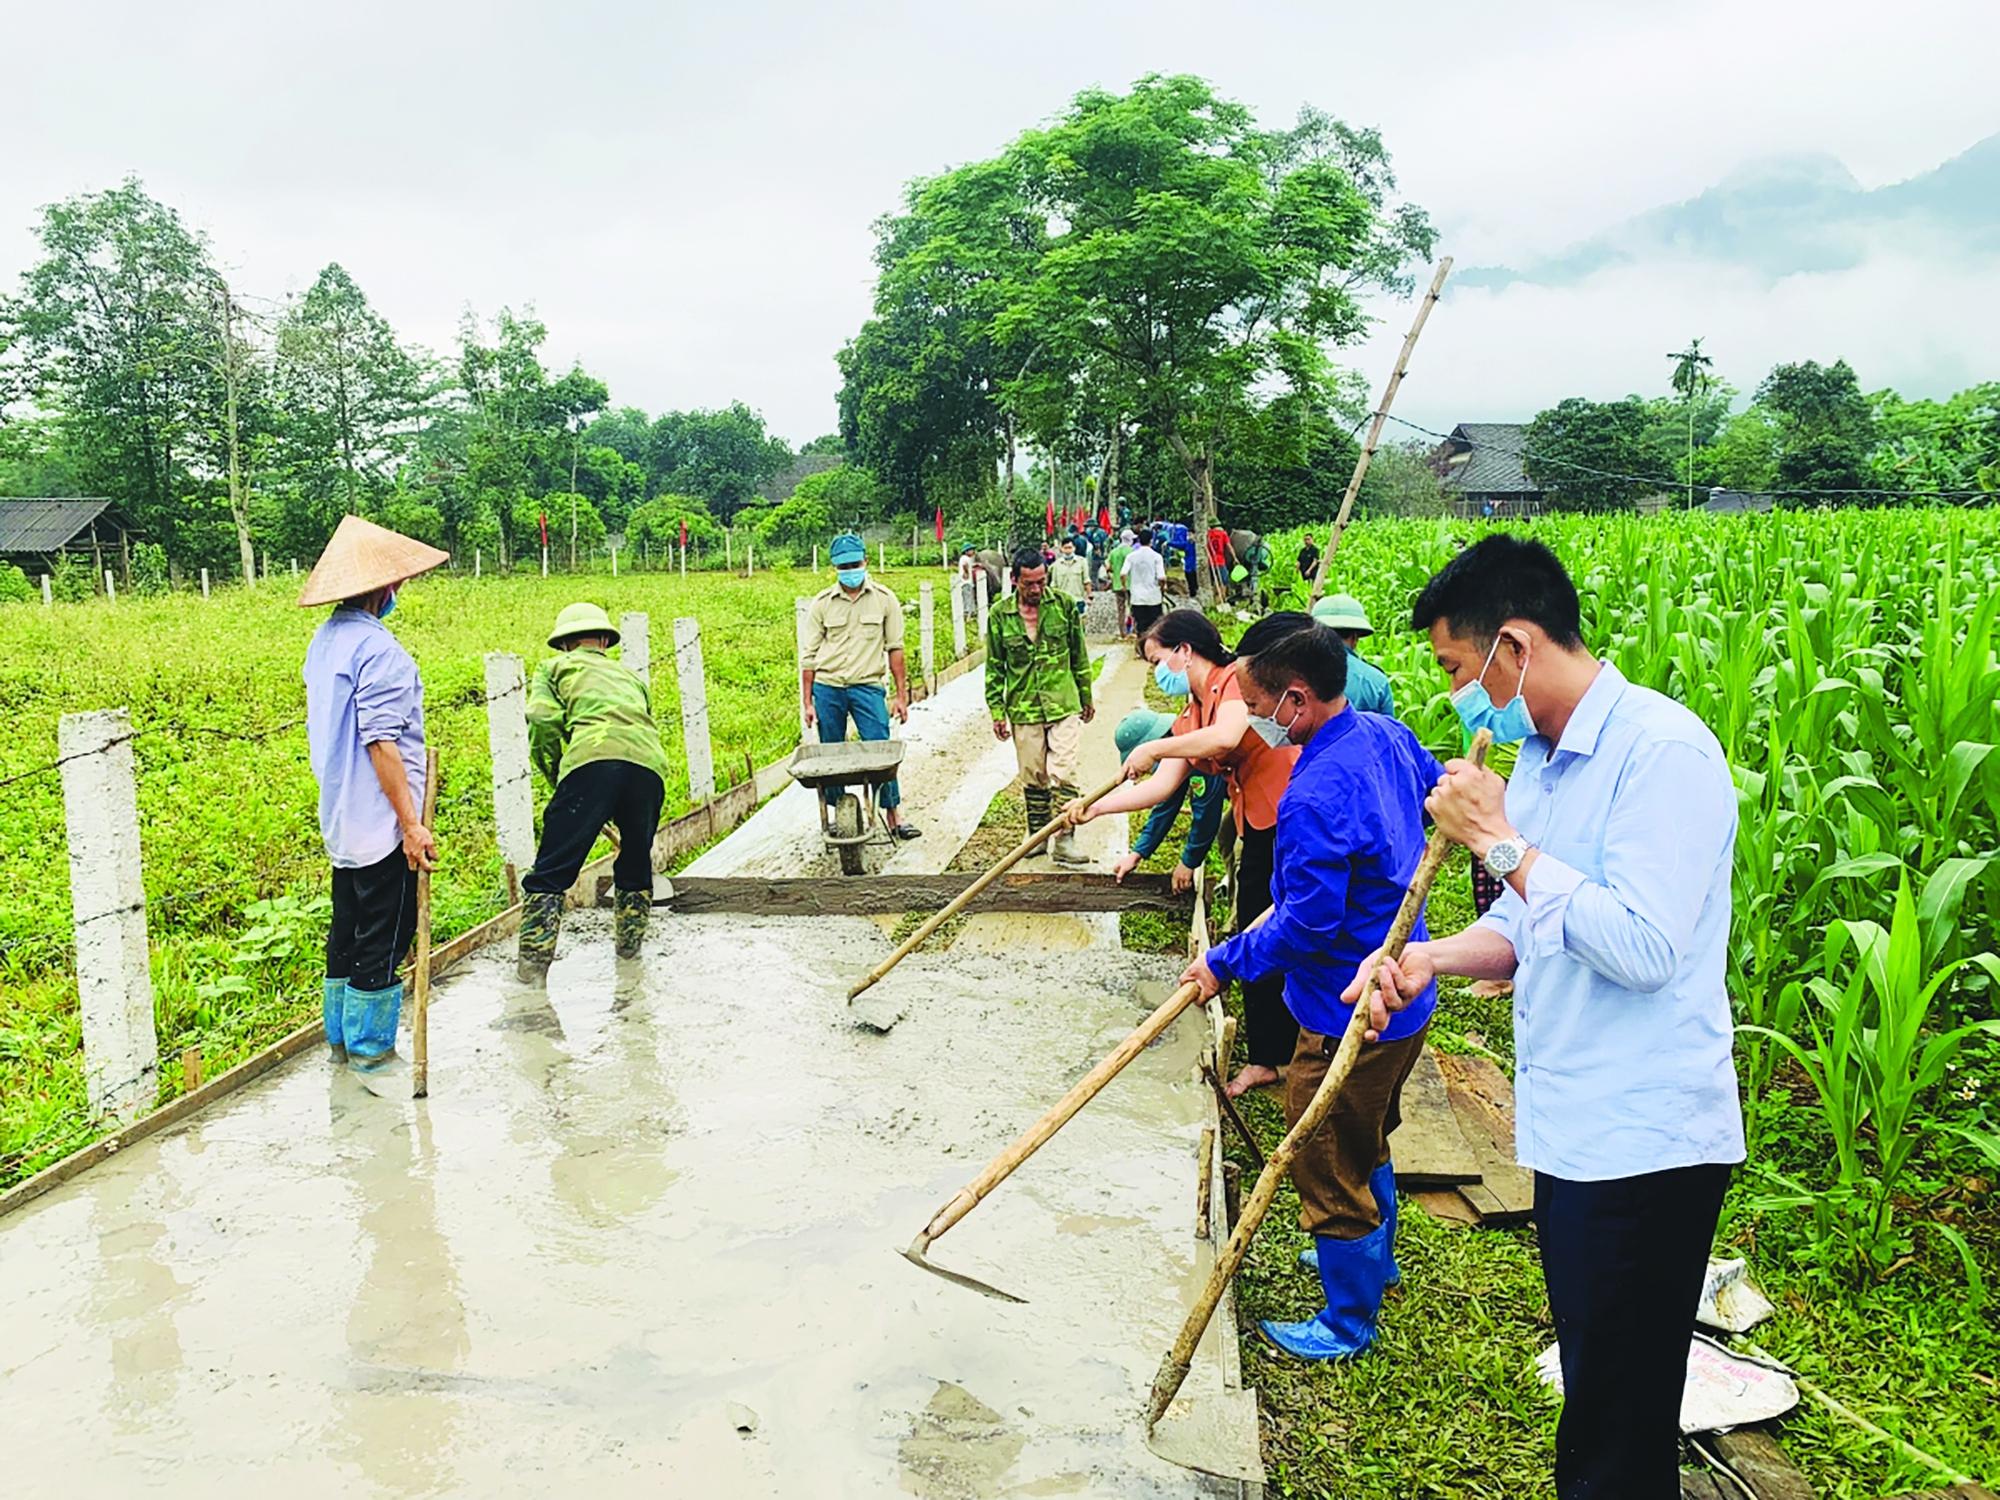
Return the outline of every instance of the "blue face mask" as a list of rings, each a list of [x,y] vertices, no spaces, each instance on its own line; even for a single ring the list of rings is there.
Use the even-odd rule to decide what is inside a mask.
[[[1154,675],[1156,684],[1162,692],[1170,696],[1188,696],[1191,692],[1191,686],[1188,674],[1184,671],[1175,671],[1163,660],[1155,664]]]
[[[396,591],[391,591],[379,611],[378,618],[385,619],[393,612],[396,604],[397,596]]]
[[[864,567],[842,567],[836,570],[836,578],[841,587],[848,589],[859,589],[866,583],[867,571]]]
[[[1535,725],[1520,690],[1525,681],[1526,663],[1524,659],[1515,694],[1503,708],[1495,706],[1482,680],[1492,664],[1499,642],[1498,636],[1478,677],[1450,695],[1452,705],[1469,733],[1475,733],[1482,728],[1489,730],[1495,743],[1505,744],[1521,741],[1535,733]]]

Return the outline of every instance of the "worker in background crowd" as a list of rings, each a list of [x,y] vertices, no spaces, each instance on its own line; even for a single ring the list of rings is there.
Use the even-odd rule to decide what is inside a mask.
[[[1132,631],[1131,596],[1129,581],[1125,575],[1125,563],[1134,548],[1135,534],[1130,528],[1124,528],[1109,552],[1106,569],[1106,579],[1113,592],[1115,609],[1118,619],[1118,633],[1121,639]]]
[[[1106,587],[1106,572],[1107,556],[1110,544],[1110,535],[1097,518],[1092,518],[1084,532],[1093,583],[1096,588]]]
[[[970,618],[976,616],[977,605],[976,600],[977,578],[982,569],[977,557],[976,549],[969,545],[962,549],[958,560],[955,587],[956,608],[961,615]]]
[[[1028,833],[1040,831],[1076,797],[1082,726],[1093,718],[1092,674],[1081,611],[1069,597],[1049,588],[1048,572],[1037,549],[1025,548],[1014,559],[1014,592],[990,610],[986,643],[985,690],[996,739],[1013,744],[1022,781]],[[1052,858],[1066,865],[1088,862],[1074,846],[1072,827],[1067,826],[1052,839]]]
[[[1359,655],[1358,642],[1373,633],[1362,604],[1349,594],[1333,594],[1323,598],[1311,608],[1312,618],[1335,631],[1349,650],[1350,658],[1347,681],[1348,703],[1358,711],[1394,715],[1393,693],[1387,675]]]
[[[1061,542],[1058,556],[1050,572],[1050,585],[1080,606],[1087,602],[1090,592],[1088,564],[1078,553],[1075,536],[1065,536]]]
[[[1172,888],[1179,893],[1192,889],[1196,872],[1201,868],[1220,828],[1225,802],[1225,779],[1221,775],[1198,773],[1189,776],[1150,811],[1140,833],[1129,850],[1113,863],[1113,876],[1120,881],[1163,845],[1192,787],[1193,801],[1188,829],[1179,861],[1171,873]],[[1140,745],[1165,738],[1174,732],[1175,718],[1143,707],[1128,714],[1114,731],[1114,741],[1121,761]]]
[[[1318,570],[1320,561],[1320,551],[1312,536],[1308,535],[1301,544],[1297,559],[1297,566],[1300,579],[1303,585],[1310,591]]]
[[[1333,632],[1295,613],[1245,660],[1237,676],[1259,731],[1301,748],[1278,816],[1271,907],[1267,918],[1210,949],[1185,972],[1207,998],[1226,983],[1278,977],[1299,1028],[1284,1100],[1288,1125],[1298,1123],[1324,1079],[1353,1009],[1340,991],[1350,967],[1383,942],[1425,850],[1424,798],[1443,773],[1437,762],[1397,720],[1352,711],[1344,695],[1350,656]],[[1436,996],[1434,986],[1419,990],[1376,1044],[1363,1049],[1324,1123],[1293,1160],[1292,1173],[1326,1306],[1313,1317],[1296,1323],[1262,1322],[1259,1329],[1274,1345],[1304,1360],[1325,1360],[1356,1356],[1374,1340],[1384,1287],[1399,1279],[1394,1256],[1396,1197],[1388,1140],[1399,1122],[1400,1091],[1421,1050]]]
[[[1136,533],[1133,545],[1124,562],[1121,575],[1129,592],[1131,615],[1134,631],[1141,639],[1159,619],[1163,610],[1166,563],[1152,545],[1154,535],[1150,530],[1142,529]]]
[[[427,767],[421,678],[413,658],[385,625],[405,582],[448,561],[449,554],[353,515],[344,517],[308,577],[299,599],[300,607],[336,606],[315,632],[304,659],[309,754],[319,789],[319,823],[332,870],[332,908],[326,945],[323,1014],[331,1058],[366,1076],[385,1076],[398,1064],[395,1046],[403,989],[397,973],[415,936],[418,871],[435,867],[436,841],[422,820]]]
[[[1236,655],[1224,646],[1214,624],[1198,609],[1177,609],[1166,614],[1141,639],[1141,651],[1154,665],[1155,681],[1164,694],[1189,700],[1170,736],[1135,746],[1125,757],[1124,768],[1132,783],[1071,814],[1074,821],[1159,805],[1195,771],[1225,778],[1237,833],[1237,865],[1232,918],[1238,930],[1256,920],[1271,903],[1273,850],[1279,805],[1298,753],[1291,745],[1268,743],[1254,731],[1241,688]],[[1298,1028],[1285,1004],[1282,975],[1256,976],[1244,986],[1247,1062],[1226,1086],[1231,1097],[1280,1082],[1280,1069],[1291,1061]],[[1247,638],[1254,649],[1275,627],[1269,626]]]
[[[1436,975],[1515,980],[1516,1151],[1535,1174],[1535,1221],[1566,1394],[1556,1438],[1556,1490],[1563,1499],[1671,1500],[1678,1495],[1678,1424],[1692,1321],[1731,1168],[1745,1156],[1726,972],[1737,795],[1719,742],[1692,712],[1592,656],[1582,638],[1578,593],[1559,560],[1544,544],[1495,533],[1462,551],[1430,580],[1413,607],[1412,628],[1427,632],[1465,728],[1522,745],[1511,780],[1455,759],[1427,804],[1437,826],[1506,883],[1499,901],[1481,920],[1449,938],[1412,942],[1368,999],[1389,1032],[1426,1006]],[[1346,991],[1354,999],[1365,983],[1365,959]]]
[[[1205,546],[1208,562],[1217,580],[1229,580],[1237,561],[1228,531],[1217,520],[1212,523],[1205,536]]]
[[[633,670],[606,654],[621,638],[604,610],[593,603],[574,603],[560,611],[547,640],[556,655],[539,664],[529,684],[526,708],[531,763],[555,791],[545,810],[535,864],[522,880],[523,906],[517,954],[517,976],[523,984],[542,984],[555,957],[566,899],[602,830],[609,824],[617,829],[618,850],[613,869],[615,955],[624,960],[640,956],[652,901],[652,847],[662,811],[667,762],[651,709],[649,688]]]
[[[1196,598],[1201,543],[1191,529],[1183,523],[1175,522],[1170,526],[1168,556],[1178,558],[1185,581],[1187,598]]]
[[[907,723],[909,702],[902,608],[894,593],[867,577],[865,544],[851,533],[835,539],[830,550],[836,582],[811,600],[802,647],[802,688],[805,727],[816,728],[821,744],[845,741],[850,719],[862,742],[885,741],[890,737],[890,714]],[[893,778],[881,784],[876,797],[890,835],[899,840],[917,839],[922,831],[901,816],[899,783]],[[828,805],[837,804],[846,787],[828,785],[821,793]],[[884,691],[884,677],[893,680],[893,702]]]

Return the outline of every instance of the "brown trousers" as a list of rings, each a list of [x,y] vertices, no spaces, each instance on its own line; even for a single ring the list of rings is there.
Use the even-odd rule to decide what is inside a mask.
[[[1291,1174],[1301,1200],[1300,1226],[1309,1233],[1351,1240],[1371,1234],[1382,1221],[1368,1180],[1375,1169],[1390,1159],[1388,1137],[1400,1122],[1400,1091],[1425,1044],[1427,1028],[1403,1039],[1363,1044],[1355,1065],[1324,1123],[1293,1160]],[[1340,1039],[1301,1029],[1286,1079],[1285,1109],[1288,1127],[1303,1115],[1327,1071]]]

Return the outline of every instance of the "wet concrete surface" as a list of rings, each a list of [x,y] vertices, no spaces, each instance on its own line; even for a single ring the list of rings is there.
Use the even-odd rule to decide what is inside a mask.
[[[978,918],[995,938],[912,959],[890,981],[914,984],[907,1018],[881,1037],[851,1025],[843,992],[888,946],[874,921],[658,917],[641,963],[615,962],[604,916],[573,915],[546,995],[516,986],[507,949],[492,949],[440,985],[433,1013],[430,1100],[378,1100],[316,1056],[272,1072],[175,1132],[141,1143],[0,1223],[0,1444],[15,1493],[332,1496],[547,1495],[574,1483],[595,1496],[1190,1496],[1215,1485],[1148,1452],[1137,1418],[1148,1382],[1193,1293],[1196,1140],[1208,1106],[1192,1073],[1201,1028],[1186,1018],[931,1254],[1030,1299],[1014,1307],[931,1278],[896,1254],[935,1209],[1127,1031],[1174,963],[1117,949],[1115,919],[1090,919],[1089,946],[1047,940],[1022,918]],[[988,730],[975,676],[911,750],[910,809],[938,833],[896,851],[897,869],[941,868],[1013,765]],[[757,873],[775,859],[818,870],[816,817],[795,788],[704,861],[711,873]],[[1136,694],[1135,673],[1119,667],[1103,697]]]

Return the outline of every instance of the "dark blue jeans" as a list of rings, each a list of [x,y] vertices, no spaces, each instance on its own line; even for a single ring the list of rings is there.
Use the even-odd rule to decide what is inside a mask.
[[[884,741],[890,738],[890,719],[886,692],[877,684],[864,684],[842,687],[815,681],[813,685],[813,705],[820,743],[836,743],[846,740],[850,718],[861,741]],[[898,782],[892,779],[878,787],[876,803],[885,811],[897,808],[901,802]],[[831,785],[823,789],[824,801],[833,805],[846,788]]]

